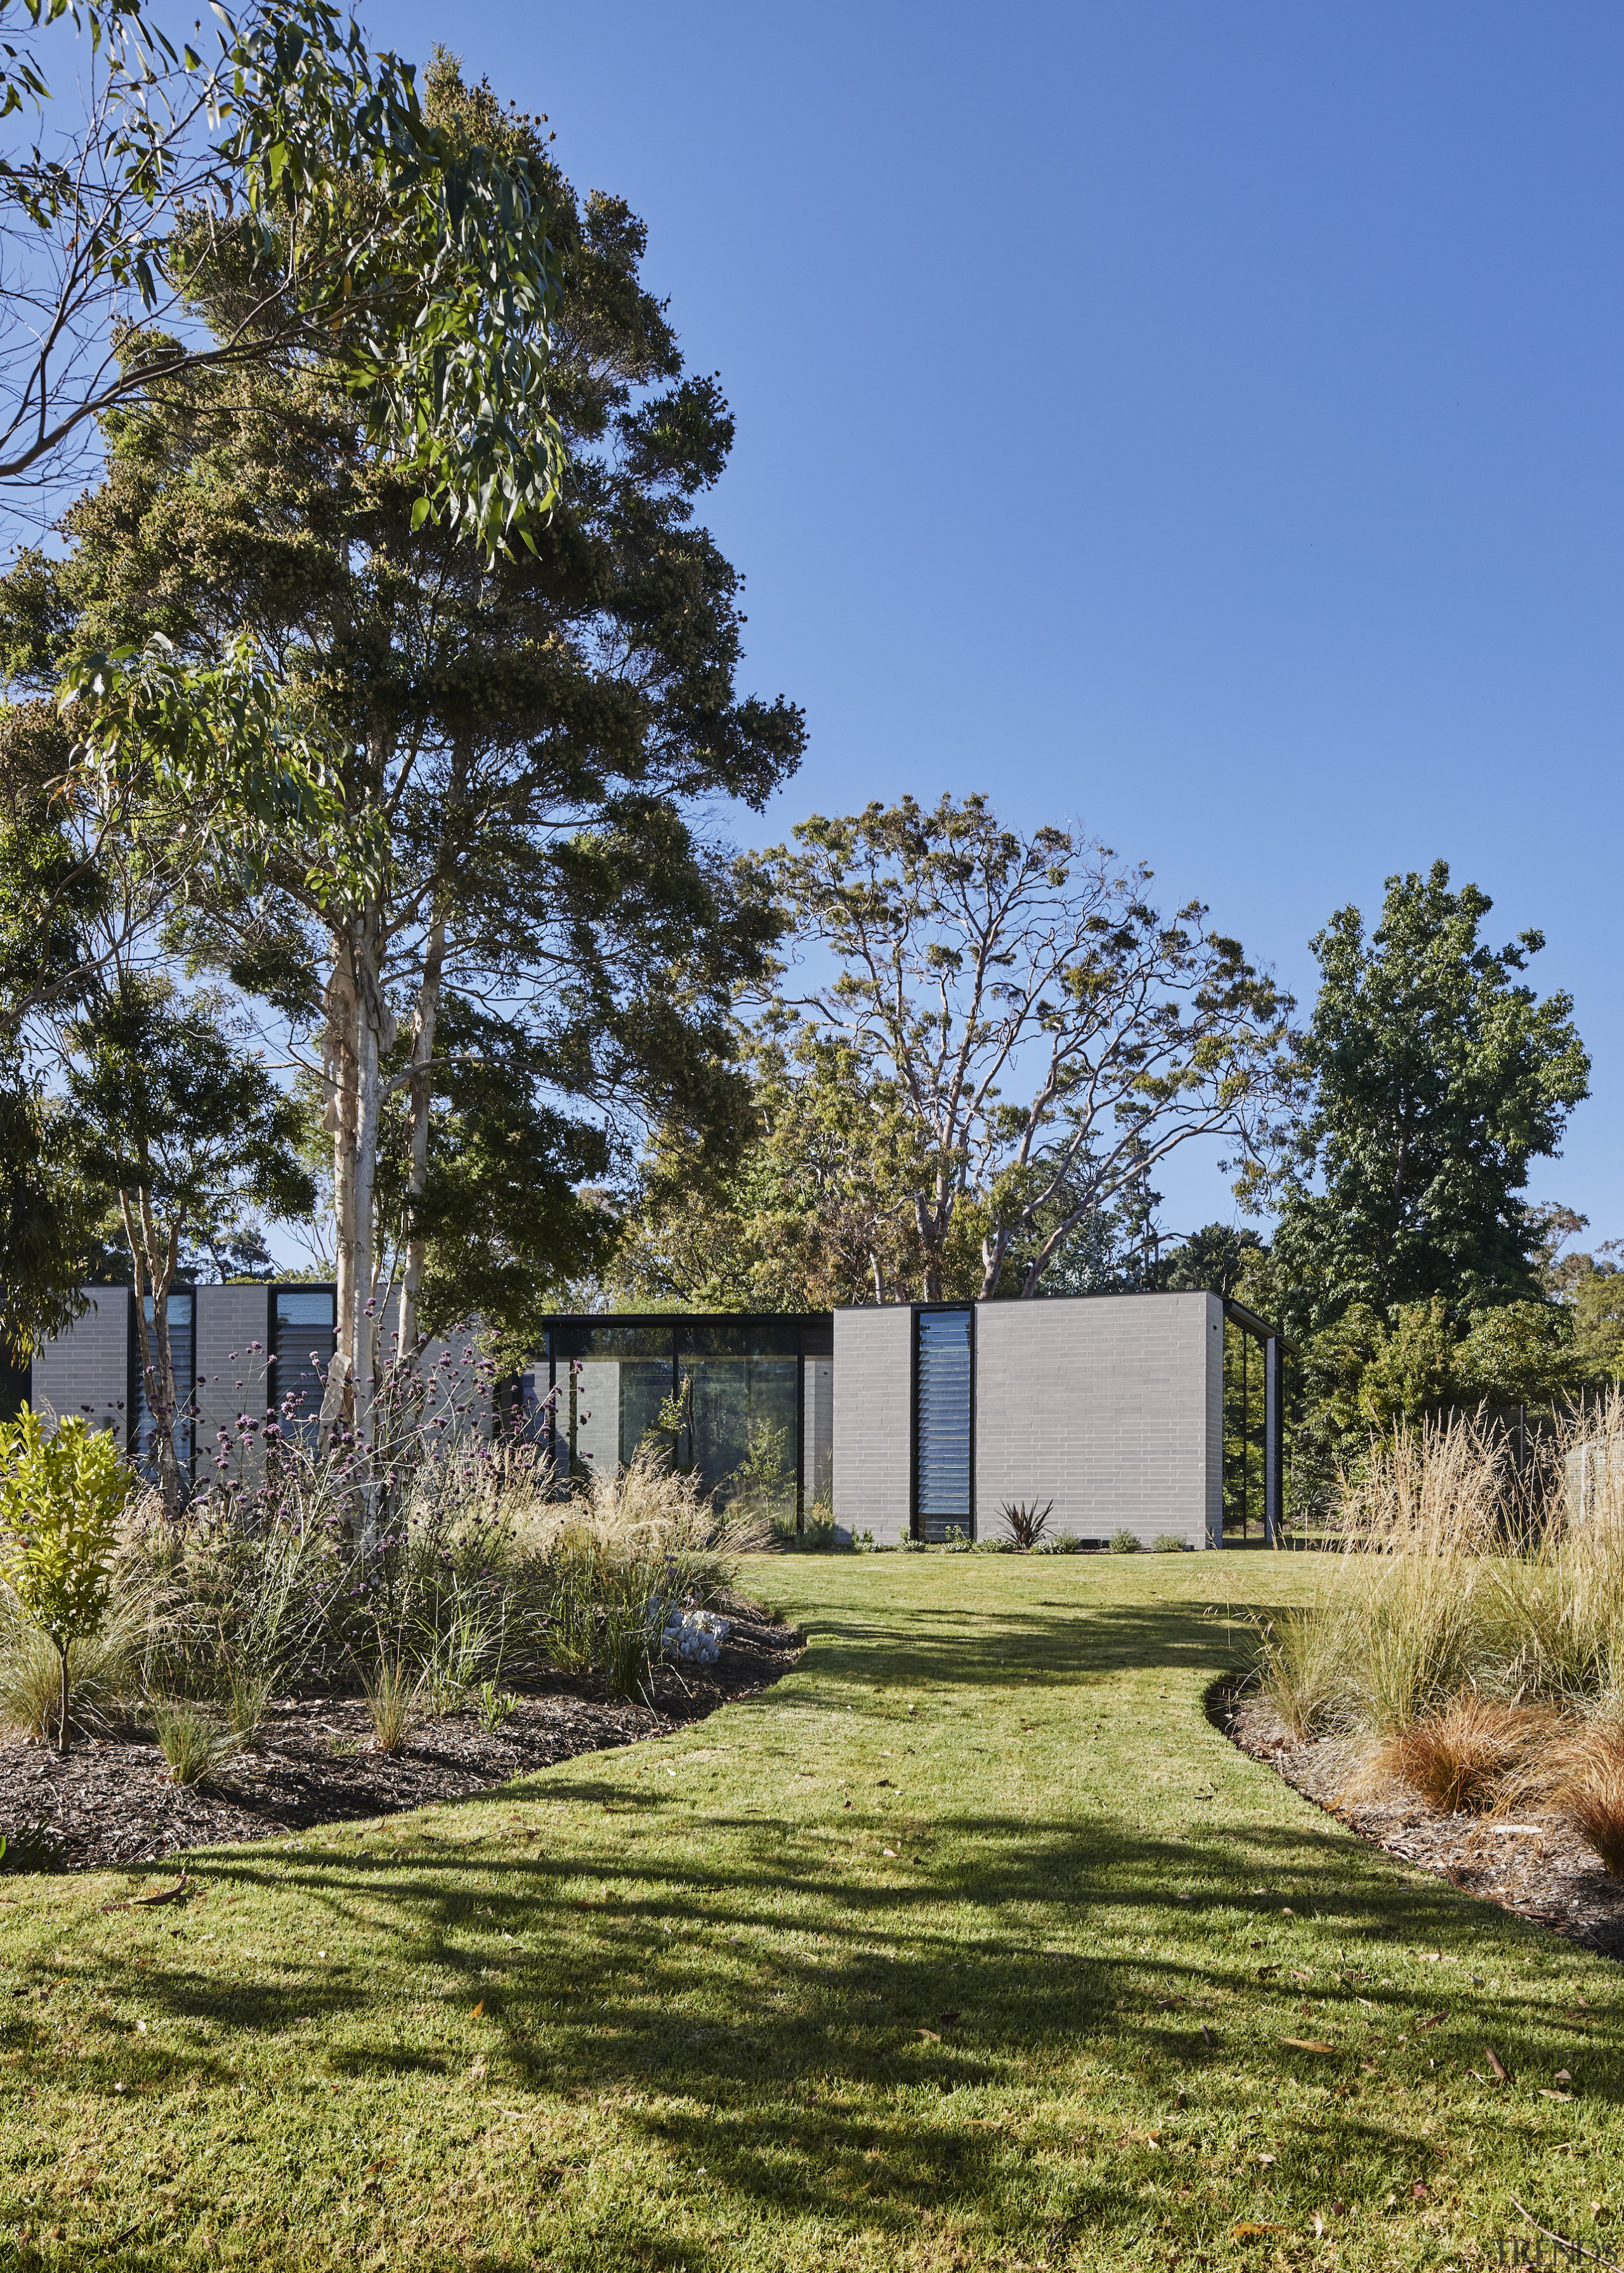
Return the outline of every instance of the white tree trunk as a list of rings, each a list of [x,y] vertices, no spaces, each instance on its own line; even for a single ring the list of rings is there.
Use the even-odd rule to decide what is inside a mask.
[[[413,1026],[409,1109],[410,1159],[407,1196],[406,1242],[400,1302],[398,1349],[401,1365],[416,1366],[417,1307],[424,1268],[425,1243],[413,1209],[426,1186],[432,1086],[431,1066],[441,989],[446,930],[444,913],[438,913],[430,927]]]

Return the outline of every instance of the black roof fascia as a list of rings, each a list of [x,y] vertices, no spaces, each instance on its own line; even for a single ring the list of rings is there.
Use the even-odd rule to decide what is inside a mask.
[[[799,1325],[833,1322],[834,1310],[795,1312],[737,1311],[707,1313],[670,1310],[652,1312],[631,1311],[544,1314],[539,1324],[544,1328],[603,1325],[653,1326],[721,1325],[771,1323]]]
[[[1220,1296],[1226,1317],[1231,1318],[1244,1330],[1262,1339],[1284,1339],[1277,1327],[1268,1323],[1246,1307],[1232,1298]]]

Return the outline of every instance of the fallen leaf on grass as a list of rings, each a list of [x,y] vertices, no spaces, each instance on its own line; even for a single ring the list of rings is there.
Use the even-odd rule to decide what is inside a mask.
[[[957,2022],[960,2018],[960,2012],[956,2007],[943,2012],[938,2016],[942,2027],[948,2027]]]
[[[1288,2225],[1279,2223],[1246,2220],[1235,2223],[1231,2227],[1232,2235],[1239,2239],[1252,2238],[1290,2231]]]
[[[934,2043],[941,2043],[941,2038],[939,2033],[924,2027],[918,2027],[916,2032],[923,2039]]]
[[[1424,2202],[1429,2198],[1429,2190],[1426,2183],[1418,2179],[1412,2185],[1411,2191],[1412,2199],[1418,2202]]]
[[[471,2017],[477,2018],[483,2015],[484,2009],[484,2003],[483,1999],[472,2007]]]
[[[1484,2052],[1497,2081],[1508,2082],[1513,2080],[1510,2071],[1493,2048],[1486,2044]]]
[[[189,1873],[183,1872],[175,1883],[153,1893],[133,1896],[123,1901],[102,1905],[103,1912],[113,1912],[136,1907],[159,1906],[175,1899],[186,1890],[191,1882]]]
[[[1213,2040],[1207,2025],[1204,2022],[1201,2026],[1200,2031],[1204,2047],[1210,2051],[1213,2045]]]
[[[1421,2021],[1417,2026],[1419,2030],[1430,2029],[1448,2020],[1449,2016],[1447,2012],[1441,2012]]]
[[[1305,1971],[1291,1968],[1291,1977],[1305,1984],[1311,1983],[1313,1977],[1311,1972]]]
[[[1538,2095],[1548,2099],[1560,2102],[1570,2102],[1574,2097],[1571,2093],[1557,2089],[1541,2088]]]
[[[1327,2231],[1324,2221],[1321,2215],[1316,2212],[1313,2218],[1313,2228],[1316,2239],[1322,2238]]]
[[[1337,2048],[1322,2041],[1290,2038],[1279,2040],[1286,2047],[1319,2054],[1336,2054]]]
[[[1570,2073],[1565,2069],[1558,2072],[1553,2080],[1558,2084],[1566,2084],[1573,2082]]]

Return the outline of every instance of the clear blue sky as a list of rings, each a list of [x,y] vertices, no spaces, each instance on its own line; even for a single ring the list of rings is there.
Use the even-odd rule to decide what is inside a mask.
[[[547,110],[573,181],[623,193],[649,224],[648,278],[669,299],[692,366],[722,372],[738,421],[737,452],[707,518],[749,580],[747,685],[805,706],[810,756],[765,823],[742,814],[740,840],[771,841],[806,811],[980,788],[1017,824],[1074,816],[1154,868],[1168,901],[1196,894],[1306,1000],[1313,984],[1307,938],[1338,904],[1375,910],[1386,874],[1443,859],[1493,895],[1496,936],[1538,925],[1549,937],[1535,980],[1573,991],[1596,1093],[1535,1188],[1587,1211],[1596,1240],[1624,1232],[1624,1039],[1616,876],[1624,673],[1620,645],[1624,13],[1616,5],[1308,0],[1060,6],[604,4],[569,10],[377,0],[361,11],[374,37],[421,59],[438,36],[520,107]],[[1175,1227],[1231,1209],[1221,1179],[1194,1166],[1164,1179]]]

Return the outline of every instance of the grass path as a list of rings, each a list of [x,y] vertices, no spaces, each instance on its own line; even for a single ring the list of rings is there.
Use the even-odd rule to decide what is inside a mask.
[[[1239,1647],[1214,1599],[1284,1600],[1304,1573],[1297,1559],[1239,1555],[1153,1558],[805,1557],[760,1564],[745,1579],[807,1625],[812,1647],[781,1686],[669,1739],[570,1763],[475,1800],[288,1843],[206,1853],[184,1908],[109,1911],[129,1879],[0,1879],[0,2264],[155,2269],[192,2265],[703,2269],[1171,2266],[1466,2268],[1523,2225],[1509,2200],[1610,2257],[1624,2255],[1620,1972],[1358,1843],[1210,1729],[1201,1697]]]

